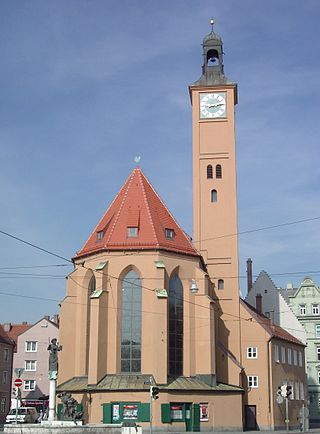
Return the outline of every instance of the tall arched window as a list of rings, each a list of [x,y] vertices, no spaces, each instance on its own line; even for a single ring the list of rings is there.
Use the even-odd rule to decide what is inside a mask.
[[[141,372],[141,288],[141,281],[138,275],[135,271],[131,270],[124,277],[122,281],[122,292],[121,315],[121,372],[128,373]]]
[[[213,189],[215,190],[211,190],[211,202],[217,202],[217,190]]]
[[[183,375],[183,287],[180,278],[175,274],[170,278],[169,285],[169,299],[168,297],[169,308],[169,376],[178,376]]]
[[[91,314],[91,302],[90,297],[92,294],[96,289],[96,280],[94,275],[92,274],[91,278],[90,278],[88,286],[87,305],[87,320],[86,339],[87,343],[86,364],[86,372],[87,372],[89,364],[90,341],[90,334]]]
[[[215,169],[216,171],[216,177],[217,179],[221,179],[222,177],[222,166],[219,164],[217,164]]]
[[[213,177],[213,170],[212,165],[208,165],[207,168],[207,179],[212,179]]]
[[[96,290],[96,280],[94,275],[90,279],[88,288],[89,296]]]

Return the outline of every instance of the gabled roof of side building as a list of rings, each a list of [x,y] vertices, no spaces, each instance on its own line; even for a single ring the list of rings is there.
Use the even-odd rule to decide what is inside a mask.
[[[19,324],[19,323],[15,324],[10,324],[10,330],[6,332],[10,339],[16,343],[17,341],[18,336],[23,333],[29,329],[33,326],[33,324],[23,323]],[[4,324],[1,325],[4,326]]]
[[[270,339],[275,338],[287,341],[288,342],[303,346],[307,346],[299,340],[284,329],[278,325],[272,324],[271,320],[261,313],[258,312],[255,308],[245,301],[241,299],[241,302],[245,308],[249,311],[253,318],[258,323],[263,327],[270,336]]]
[[[123,186],[89,237],[80,251],[78,251],[74,259],[80,258],[95,253],[103,251],[146,250],[162,250],[200,257],[199,253],[194,247],[190,239],[181,228],[144,174],[138,166],[132,172]],[[137,236],[128,236],[128,228],[137,228]],[[166,228],[173,236],[170,240]]]

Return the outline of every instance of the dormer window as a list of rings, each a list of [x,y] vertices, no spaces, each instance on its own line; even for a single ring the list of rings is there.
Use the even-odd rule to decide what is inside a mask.
[[[104,235],[104,231],[98,231],[97,234],[97,241],[101,241],[102,240]]]
[[[127,237],[130,238],[138,237],[138,227],[127,227]]]
[[[175,239],[174,238],[174,230],[172,229],[167,228],[166,227],[165,232],[166,239],[171,240]]]

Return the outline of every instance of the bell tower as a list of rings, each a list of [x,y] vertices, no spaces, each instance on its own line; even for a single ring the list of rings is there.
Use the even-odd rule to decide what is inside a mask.
[[[221,38],[213,29],[214,20],[211,20],[211,31],[203,40],[203,59],[202,74],[198,81],[189,86],[192,108],[193,174],[193,205],[194,245],[200,252],[206,262],[209,274],[214,286],[217,303],[217,313],[219,317],[217,347],[217,368],[218,380],[239,385],[240,347],[240,339],[239,304],[237,214],[235,135],[235,124],[234,113],[237,102],[237,84],[231,81],[224,75],[223,54],[223,44]]]

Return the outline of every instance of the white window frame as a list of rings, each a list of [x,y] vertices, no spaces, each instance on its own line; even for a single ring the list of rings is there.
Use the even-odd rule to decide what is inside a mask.
[[[253,388],[258,388],[258,376],[254,375],[250,375],[249,377],[248,375],[248,387],[252,389]]]
[[[316,324],[315,327],[315,336],[318,338],[320,338],[320,324]]]
[[[320,370],[317,371],[318,379],[318,384],[320,384]]]
[[[24,380],[23,386],[23,390],[26,391],[34,391],[36,388],[36,380]],[[31,387],[32,386],[34,387]]]
[[[8,371],[3,371],[2,379],[2,383],[4,384],[8,384]]]
[[[293,350],[293,362],[294,366],[298,366],[298,361],[297,350]]]
[[[314,316],[318,316],[320,313],[319,304],[312,304],[312,315]]]
[[[292,365],[292,349],[290,348],[288,348],[288,365]]]
[[[286,349],[285,347],[281,347],[281,363],[284,364],[286,363]]]
[[[295,400],[300,400],[299,393],[300,392],[299,387],[299,382],[295,382],[294,385],[295,390],[294,397]]]
[[[303,402],[304,398],[304,386],[303,382],[300,382],[300,400],[302,400]]]
[[[279,347],[278,345],[274,345],[274,359],[276,363],[279,363],[280,362],[279,355]]]
[[[258,357],[258,351],[257,347],[247,347],[247,358],[250,359],[257,359]]]
[[[299,351],[299,367],[303,367],[303,355],[301,351]]]
[[[306,314],[306,304],[300,304],[299,307],[299,312],[300,316],[305,316]]]
[[[290,400],[294,400],[295,398],[295,392],[294,383],[293,381],[289,381],[288,385],[291,386],[291,395],[289,397]]]
[[[31,371],[33,372],[37,370],[36,367],[37,369],[37,361],[35,360],[25,360],[25,371],[27,372],[31,372]],[[31,368],[34,366],[34,369]]]
[[[36,341],[25,341],[25,352],[37,352],[38,342]]]

